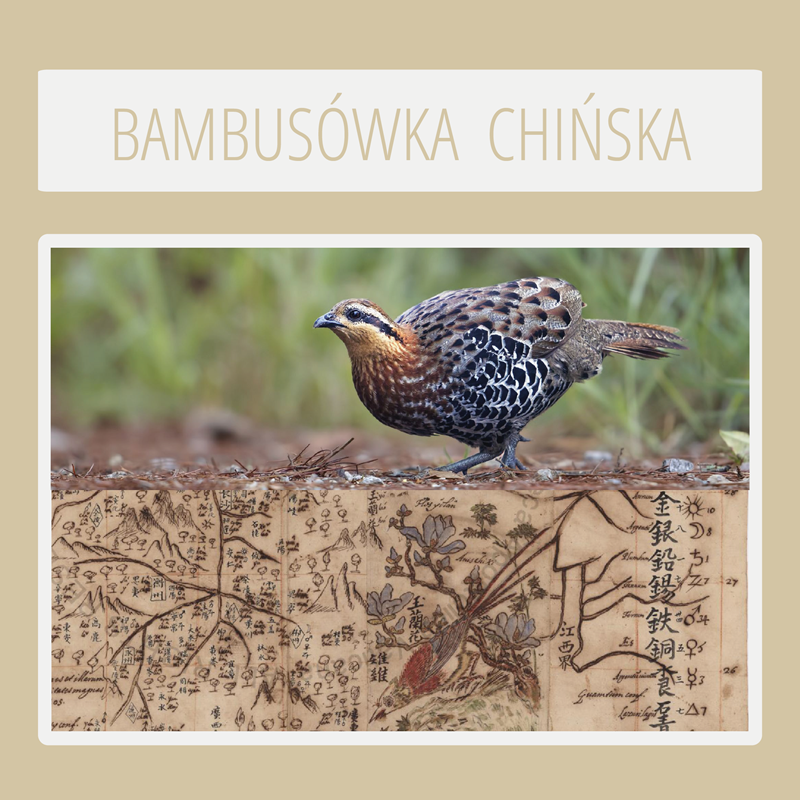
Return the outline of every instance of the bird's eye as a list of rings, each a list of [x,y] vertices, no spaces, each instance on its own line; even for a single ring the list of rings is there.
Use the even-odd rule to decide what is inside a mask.
[[[391,707],[394,703],[393,698],[390,694],[384,698],[384,703],[387,707]]]
[[[348,319],[352,321],[356,321],[362,318],[363,314],[360,310],[354,308],[349,310],[346,315]]]

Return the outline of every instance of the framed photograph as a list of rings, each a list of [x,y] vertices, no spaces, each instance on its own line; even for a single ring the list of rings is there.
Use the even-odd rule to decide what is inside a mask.
[[[196,742],[212,734],[301,737],[361,731],[374,738],[413,731],[478,731],[496,743],[512,731],[636,740],[646,732],[671,731],[676,742],[749,736],[756,697],[747,689],[760,668],[760,509],[761,241],[751,236],[205,236],[46,236],[40,243],[45,365],[41,391],[49,407],[48,539],[40,550],[50,650],[40,665],[40,692],[55,735],[87,730],[137,739],[146,730],[179,730]]]

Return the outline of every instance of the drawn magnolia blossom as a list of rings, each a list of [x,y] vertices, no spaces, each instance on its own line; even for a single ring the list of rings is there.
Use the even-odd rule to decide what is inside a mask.
[[[378,625],[394,620],[398,612],[410,603],[413,597],[413,592],[406,592],[398,598],[393,598],[393,586],[387,583],[381,592],[369,592],[367,596],[367,613],[371,618],[368,623]],[[401,629],[406,619],[401,618],[398,622]]]
[[[486,631],[504,643],[510,645],[515,648],[536,647],[540,646],[540,641],[532,635],[535,629],[535,621],[524,614],[508,614],[501,612],[495,619],[494,623],[490,623],[485,626]]]
[[[398,554],[394,547],[392,545],[389,556],[385,559],[390,566],[385,566],[386,576],[389,577],[402,574],[403,570],[401,564],[402,557]]]
[[[447,556],[466,548],[466,544],[460,540],[449,541],[455,533],[455,529],[451,516],[446,517],[429,515],[425,520],[422,527],[422,533],[415,527],[403,527],[399,530],[405,537],[417,543],[425,557],[418,557],[415,551],[415,561],[422,563],[432,553]]]
[[[404,632],[406,619],[405,615],[403,615],[392,625],[387,626],[387,631],[396,636]],[[385,637],[379,632],[376,635],[376,643],[379,647],[387,645],[391,643],[392,639]]]

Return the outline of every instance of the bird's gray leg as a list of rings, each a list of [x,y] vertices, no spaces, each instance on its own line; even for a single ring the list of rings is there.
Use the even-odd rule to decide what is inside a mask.
[[[526,467],[516,458],[515,452],[517,444],[521,441],[529,441],[520,436],[519,431],[511,435],[507,440],[505,450],[501,462],[503,466],[509,469],[513,469],[525,471]]]
[[[461,472],[465,474],[468,469],[498,457],[499,453],[492,453],[482,451],[456,462],[442,466],[436,469],[443,471]]]

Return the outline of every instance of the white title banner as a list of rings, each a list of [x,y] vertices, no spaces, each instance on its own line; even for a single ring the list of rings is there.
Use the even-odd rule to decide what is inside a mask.
[[[404,191],[637,191],[759,191],[761,187],[761,73],[757,71],[290,71],[43,71],[39,73],[39,190],[44,191]]]

